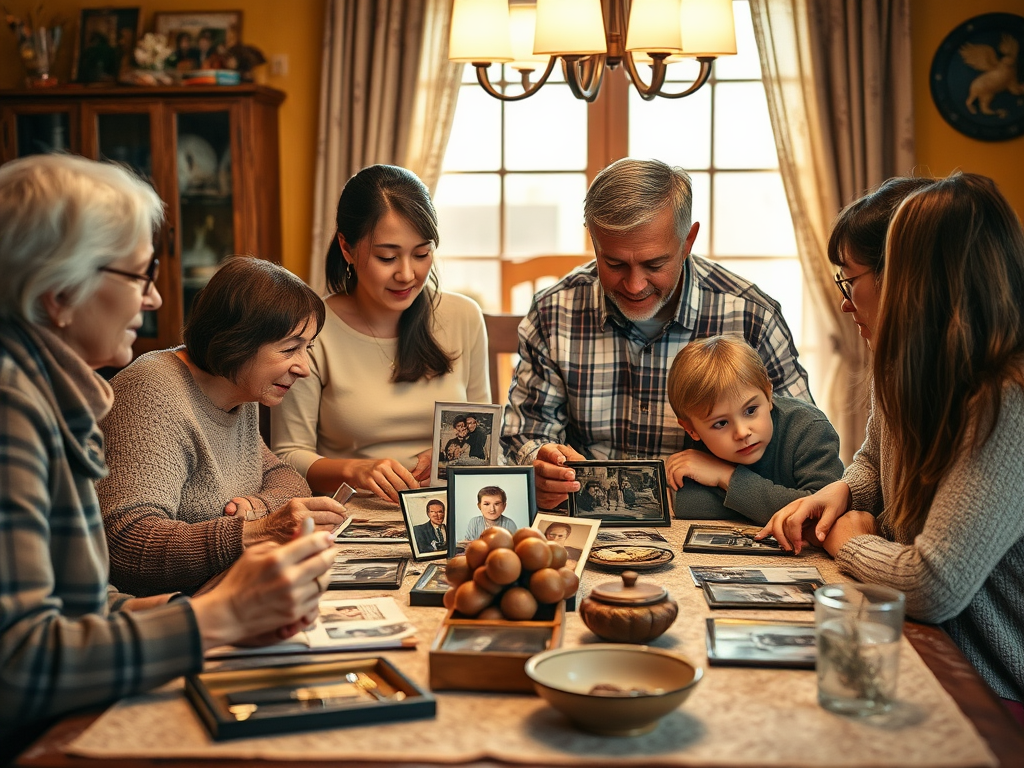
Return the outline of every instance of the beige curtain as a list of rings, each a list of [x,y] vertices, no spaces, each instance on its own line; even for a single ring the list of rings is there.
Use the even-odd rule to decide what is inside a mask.
[[[816,387],[819,405],[826,411],[840,434],[843,460],[848,462],[863,440],[867,412],[868,350],[853,324],[839,309],[841,297],[832,279],[835,269],[827,260],[826,247],[831,222],[842,207],[893,175],[910,175],[914,165],[909,0],[751,0],[751,8],[782,175],[795,226],[799,255],[811,292],[828,322],[832,351],[828,381]]]
[[[451,130],[462,67],[447,62],[448,34],[451,10],[451,0],[327,0],[322,58],[320,109],[309,279],[315,290],[324,291],[324,257],[335,228],[336,204],[345,182],[362,167],[377,163],[397,164],[413,170],[433,192],[439,177],[444,150]]]

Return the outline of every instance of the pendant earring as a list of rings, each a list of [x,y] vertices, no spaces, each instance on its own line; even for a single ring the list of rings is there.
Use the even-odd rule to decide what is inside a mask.
[[[346,295],[350,292],[350,285],[354,279],[354,275],[355,275],[353,266],[351,262],[347,262],[344,277],[344,286]]]

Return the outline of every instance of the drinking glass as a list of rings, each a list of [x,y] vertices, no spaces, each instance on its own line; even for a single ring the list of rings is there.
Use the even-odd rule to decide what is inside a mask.
[[[815,615],[817,651],[818,700],[823,707],[835,713],[859,716],[887,712],[895,700],[899,663],[899,649],[905,610],[905,596],[901,591],[882,586],[842,583],[823,586],[815,590]]]

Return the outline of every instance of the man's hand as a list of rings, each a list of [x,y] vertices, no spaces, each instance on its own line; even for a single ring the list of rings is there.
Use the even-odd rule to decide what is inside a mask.
[[[665,462],[668,481],[674,491],[684,486],[684,478],[689,478],[702,485],[710,487],[717,487],[727,491],[736,466],[711,455],[691,448],[671,455]]]
[[[243,523],[243,547],[247,548],[262,542],[273,541],[282,544],[289,542],[294,538],[304,518],[312,517],[317,530],[330,532],[347,519],[344,506],[326,495],[308,498],[295,498],[274,512],[264,517]]]
[[[831,556],[835,557],[841,547],[851,539],[861,535],[874,535],[876,531],[876,521],[874,516],[867,512],[850,510],[837,519],[823,542],[823,546]]]
[[[580,485],[575,479],[575,470],[563,466],[566,461],[584,461],[584,457],[569,446],[551,443],[541,447],[533,463],[535,472],[536,496],[538,507],[542,509],[555,509],[559,504],[567,499],[568,493],[580,490]]]
[[[835,521],[849,509],[851,501],[851,492],[848,485],[841,480],[829,484],[812,495],[793,501],[775,513],[769,522],[754,538],[759,541],[769,535],[773,535],[783,550],[799,554],[805,544],[820,545],[824,542]]]

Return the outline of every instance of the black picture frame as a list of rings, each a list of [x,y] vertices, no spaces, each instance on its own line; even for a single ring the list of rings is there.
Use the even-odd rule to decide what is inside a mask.
[[[720,554],[778,555],[788,555],[772,537],[756,542],[753,537],[762,529],[755,526],[731,525],[708,525],[694,524],[689,527],[683,546],[683,552],[690,552]]]
[[[405,520],[409,543],[415,561],[428,561],[448,558],[450,535],[447,489],[427,487],[399,491],[399,503]],[[441,503],[444,513],[441,525],[443,539],[439,538],[428,513],[431,508],[436,509],[436,503]]]
[[[821,586],[826,582],[816,566],[727,566],[697,565],[688,567],[695,586],[699,588],[707,581],[722,583],[765,583],[769,582],[780,583],[805,582]]]
[[[815,625],[813,621],[785,621],[711,617],[706,619],[706,644],[709,663],[714,666],[723,665],[813,669],[816,661]]]
[[[409,559],[404,557],[348,559],[339,554],[329,571],[330,589],[397,589],[402,585]]]
[[[141,29],[141,7],[105,8],[84,8],[80,10],[78,32],[76,39],[72,76],[74,82],[89,84],[113,84],[134,67],[134,52]]]
[[[430,563],[410,591],[410,605],[442,607],[444,595],[449,587],[446,577],[446,563]]]
[[[664,462],[659,460],[630,460],[626,461],[588,461],[566,462],[565,466],[574,468],[581,490],[568,495],[568,508],[570,517],[601,519],[602,527],[669,527],[671,523],[671,510],[669,505]]]
[[[478,467],[457,467],[449,467],[447,488],[449,531],[453,533],[449,540],[449,557],[454,557],[459,550],[459,546],[477,537],[476,529],[483,527],[483,515],[478,505],[479,491],[489,487],[495,487],[505,491],[506,501],[501,515],[507,519],[503,526],[512,531],[531,526],[537,513],[534,470],[532,466]]]
[[[702,586],[709,608],[792,609],[803,610],[814,609],[814,592],[818,585],[808,582],[721,582],[705,581]]]
[[[933,58],[930,74],[931,97],[943,119],[958,132],[980,141],[1005,141],[1024,135],[1024,50],[1024,16],[1010,13],[987,13],[966,20],[950,32],[940,45]]]

